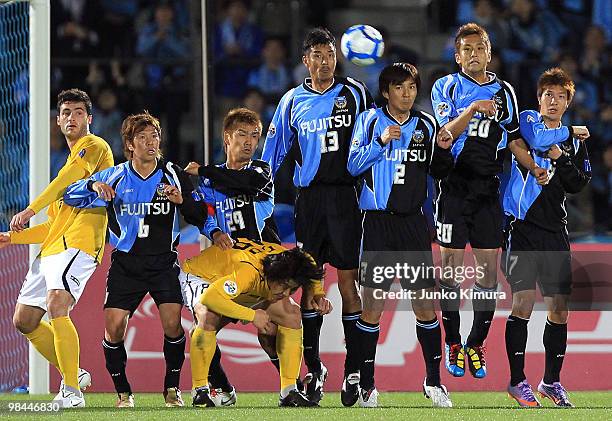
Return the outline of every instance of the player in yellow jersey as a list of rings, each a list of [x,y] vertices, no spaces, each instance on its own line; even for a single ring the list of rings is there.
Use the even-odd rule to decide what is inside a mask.
[[[69,312],[79,299],[88,280],[101,260],[105,241],[107,218],[106,209],[77,209],[64,204],[62,198],[67,187],[72,183],[114,165],[110,146],[101,138],[89,133],[89,125],[92,120],[92,104],[88,94],[75,88],[59,93],[57,105],[58,111],[57,123],[66,139],[70,152],[67,162],[47,188],[22,211],[13,217],[9,233],[0,233],[0,248],[10,244],[23,244],[42,243],[40,255],[36,258],[26,277],[18,298],[13,320],[15,326],[49,362],[59,370],[64,378],[56,399],[65,407],[85,407],[85,401],[78,384],[81,374],[87,385],[90,381],[89,374],[79,372],[79,340],[77,332],[69,316]],[[29,228],[24,228],[31,217],[48,206],[48,221]],[[49,313],[50,323],[42,320],[45,312]]]
[[[195,290],[204,290],[201,294],[186,292],[185,302],[196,314],[198,323],[192,334],[190,355],[192,368],[193,395],[193,405],[208,407],[216,406],[211,398],[208,380],[210,364],[215,352],[217,332],[230,322],[240,320],[253,323],[260,333],[270,335],[276,333],[277,337],[276,345],[280,366],[280,395],[279,406],[318,406],[297,389],[295,380],[299,374],[303,352],[301,315],[300,306],[290,298],[291,293],[301,286],[309,286],[316,297],[323,294],[321,281],[324,272],[308,254],[297,248],[288,250],[278,244],[263,242],[259,243],[241,238],[235,242],[232,249],[226,250],[213,246],[183,263],[183,276]],[[325,307],[318,310],[325,314],[332,310],[328,300],[321,300]]]

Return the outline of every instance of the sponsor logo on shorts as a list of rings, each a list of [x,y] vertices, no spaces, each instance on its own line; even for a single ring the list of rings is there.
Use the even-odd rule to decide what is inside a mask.
[[[80,282],[78,278],[77,279],[74,275],[70,275],[70,280],[76,284],[78,286],[80,286]]]

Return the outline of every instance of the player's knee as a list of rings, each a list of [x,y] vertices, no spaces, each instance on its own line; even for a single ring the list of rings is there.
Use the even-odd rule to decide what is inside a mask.
[[[55,318],[67,316],[69,314],[70,308],[74,300],[71,294],[64,290],[49,290],[47,296],[47,308],[50,318]]]
[[[558,324],[566,324],[568,320],[569,315],[569,311],[567,310],[553,310],[548,312],[548,319],[552,322]]]
[[[382,315],[382,311],[364,310],[361,315],[361,319],[367,323],[376,324],[380,322],[380,319]]]
[[[18,331],[23,334],[28,334],[34,331],[38,325],[39,321],[34,322],[31,317],[26,317],[23,313],[16,311],[13,316],[13,324]]]

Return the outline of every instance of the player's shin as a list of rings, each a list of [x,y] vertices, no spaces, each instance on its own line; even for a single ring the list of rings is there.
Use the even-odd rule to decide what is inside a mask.
[[[69,387],[80,393],[78,379],[79,357],[80,348],[79,347],[79,338],[76,329],[69,316],[63,316],[52,319],[51,323],[54,333],[54,343],[59,366],[64,378],[64,384]]]
[[[216,389],[220,388],[224,392],[230,392],[232,389],[232,387],[223,368],[221,364],[221,352],[217,344],[213,358],[210,365],[209,372],[209,382],[212,389]]]
[[[416,331],[418,340],[421,346],[423,355],[425,362],[427,375],[426,382],[426,386],[440,386],[440,363],[442,359],[441,342],[441,332],[440,325],[436,317],[434,319],[426,321],[416,320]]]
[[[496,306],[496,301],[495,294],[497,290],[497,286],[491,288],[487,288],[475,282],[473,289],[473,296],[472,301],[474,313],[474,318],[472,328],[466,342],[467,347],[479,346],[483,344],[488,335],[492,319],[493,319]]]
[[[179,386],[181,369],[185,358],[185,345],[186,341],[184,332],[181,332],[180,336],[173,338],[164,335],[164,340],[163,351],[166,364],[166,371],[164,383],[164,390],[175,387],[178,388]]]
[[[543,337],[543,342],[545,350],[545,372],[543,382],[548,385],[551,385],[556,382],[560,382],[560,374],[567,345],[567,324],[554,323],[548,319],[547,319]]]
[[[359,343],[357,339],[358,332],[356,330],[356,323],[361,314],[361,311],[357,312],[349,313],[342,313],[342,321],[345,339],[346,355],[344,370],[344,377],[349,376],[347,375],[359,371],[359,348],[358,350]]]
[[[130,384],[127,379],[126,372],[127,354],[123,341],[115,343],[110,342],[104,339],[102,343],[104,352],[106,367],[113,381],[116,390],[118,394],[125,393],[129,395],[132,393]]]
[[[302,359],[303,349],[302,343],[303,339],[303,329],[294,329],[281,326],[278,326],[278,333],[276,339],[276,349],[279,357],[280,369],[280,379],[281,397],[285,397],[290,391],[296,388],[296,378],[298,378]]]
[[[528,319],[524,319],[510,314],[506,323],[505,340],[508,359],[510,367],[511,377],[510,386],[516,386],[526,378],[524,373],[525,357],[525,352],[528,334]]]
[[[208,385],[208,378],[210,366],[216,349],[216,332],[205,330],[198,326],[192,333],[190,347],[190,353],[192,380],[192,385],[194,390],[199,387]]]
[[[380,327],[378,323],[369,323],[360,318],[357,322],[356,326],[358,333],[358,341],[361,345],[360,360],[360,385],[363,390],[370,390],[374,385],[374,367],[377,345],[380,332]]]
[[[319,342],[320,332],[323,320],[323,316],[314,310],[303,309],[302,312],[303,337],[304,353],[304,359],[309,372],[313,373],[321,371],[321,362],[319,354]]]
[[[440,303],[445,334],[445,343],[449,345],[461,343],[460,328],[460,314],[459,310],[460,304],[460,290],[459,285],[452,286],[452,287],[440,282],[440,287],[443,293]]]
[[[24,334],[24,335],[41,355],[54,366],[59,370],[59,364],[56,353],[54,341],[54,332],[51,324],[43,320],[41,320],[38,326],[32,332]]]

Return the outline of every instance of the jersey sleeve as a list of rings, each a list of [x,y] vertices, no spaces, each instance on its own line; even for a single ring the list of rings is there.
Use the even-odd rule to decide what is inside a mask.
[[[277,107],[271,123],[270,123],[262,153],[261,159],[269,164],[271,168],[272,176],[275,176],[296,137],[296,132],[291,126],[290,117],[293,100],[293,94],[294,90],[292,89],[284,95]]]
[[[453,157],[451,152],[451,148],[445,149],[439,147],[436,140],[439,129],[439,126],[436,120],[430,115],[423,112],[425,123],[429,130],[429,141],[431,145],[431,153],[429,167],[429,174],[436,179],[441,179],[447,176],[453,167],[454,163]]]
[[[500,122],[501,127],[507,132],[507,144],[521,137],[519,122],[518,104],[513,87],[508,83],[502,80],[503,89],[505,96],[505,102],[506,108],[505,113],[507,116],[504,120]]]
[[[246,265],[242,265],[235,273],[231,275],[218,280],[209,286],[204,292],[201,297],[200,302],[215,313],[231,318],[240,320],[253,321],[255,314],[253,309],[243,306],[233,301],[241,294],[249,291],[249,288],[253,281],[259,274],[255,269],[251,268]]]
[[[576,152],[572,155],[564,153],[556,162],[557,168],[561,182],[566,192],[571,193],[578,193],[588,184],[591,178],[591,166],[585,142],[572,139],[570,142],[576,142]]]
[[[206,204],[195,200],[193,196],[193,185],[187,173],[177,166],[174,167],[180,186],[181,193],[183,201],[178,207],[179,211],[187,223],[188,223],[197,227],[201,230],[207,217],[207,209]]]
[[[198,199],[206,208],[206,218],[203,225],[200,229],[201,234],[205,236],[212,241],[212,236],[215,231],[222,231],[217,222],[216,213],[214,191],[210,186],[210,180],[200,176],[200,180],[196,192]]]
[[[347,169],[353,176],[357,176],[365,171],[369,168],[376,162],[380,160],[385,149],[385,145],[381,142],[380,138],[372,139],[375,125],[377,120],[373,110],[363,112],[359,115],[353,130],[353,134],[347,164]]]
[[[68,186],[64,194],[64,202],[70,206],[80,208],[86,208],[105,207],[109,204],[106,201],[99,197],[98,193],[92,190],[92,187],[95,182],[100,182],[107,183],[112,175],[116,173],[118,167],[112,167],[94,174],[88,178],[79,180]]]
[[[107,145],[99,138],[92,137],[85,142],[80,150],[75,155],[70,157],[65,165],[59,172],[57,176],[47,187],[28,207],[37,213],[54,201],[62,197],[67,187],[76,181],[91,176],[98,167],[107,152]]]
[[[520,113],[519,122],[520,120],[520,132],[522,137],[528,144],[531,148],[539,152],[545,152],[554,145],[566,141],[570,136],[570,131],[568,127],[564,126],[552,129],[546,127],[544,123],[540,121],[539,114],[531,110],[527,110]]]
[[[450,96],[450,90],[449,88],[452,84],[452,75],[448,75],[436,81],[432,87],[431,96],[432,109],[433,109],[435,118],[440,126],[443,126],[458,116],[453,100]]]
[[[198,175],[208,178],[218,190],[222,188],[238,193],[242,193],[251,195],[270,194],[272,183],[271,167],[265,162],[259,161],[257,166],[254,164],[243,169],[239,170],[230,169],[213,165],[201,166],[198,171]]]
[[[370,109],[376,108],[375,102],[372,96],[364,83],[355,79],[349,77],[345,79],[357,92],[356,96],[359,100],[357,111],[358,114]]]

